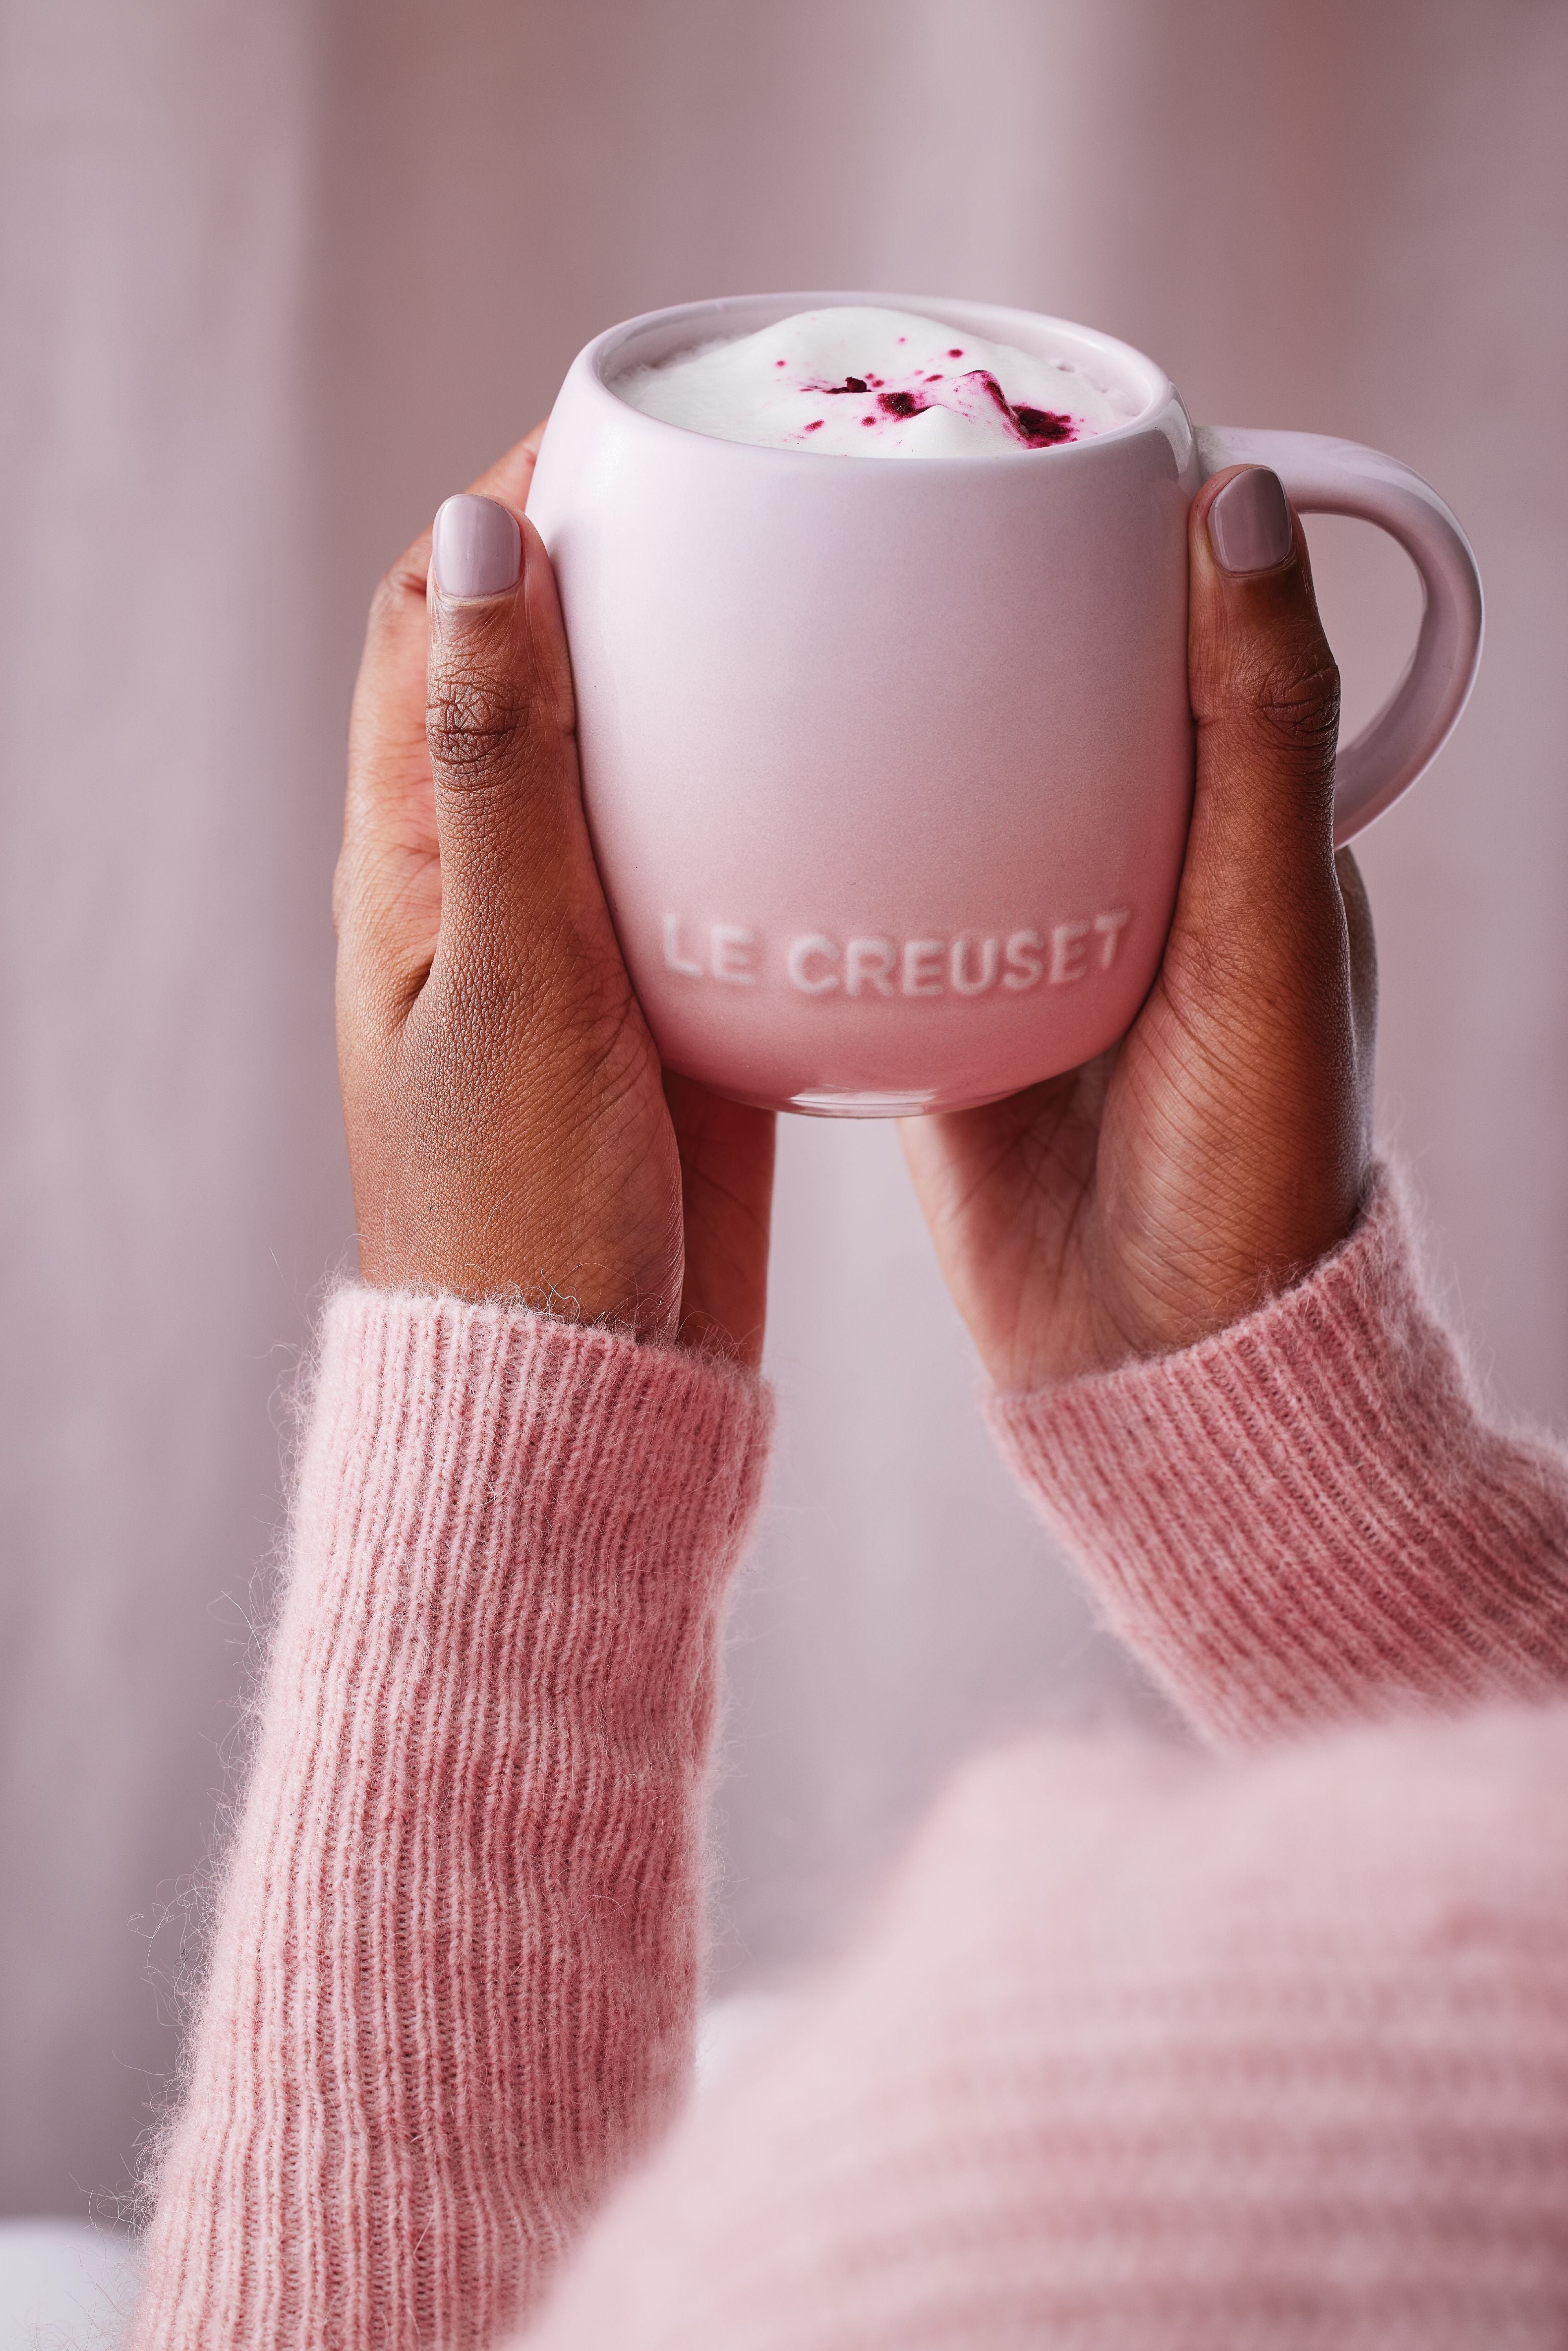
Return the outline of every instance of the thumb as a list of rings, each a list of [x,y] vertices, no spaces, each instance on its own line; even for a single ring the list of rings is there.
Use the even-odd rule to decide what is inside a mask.
[[[1194,497],[1188,543],[1193,609],[1189,616],[1189,687],[1200,740],[1192,820],[1203,852],[1230,846],[1223,861],[1249,892],[1271,883],[1271,896],[1294,889],[1298,857],[1327,870],[1333,857],[1333,766],[1340,725],[1340,677],[1316,611],[1306,543],[1277,475],[1265,465],[1233,465]]]
[[[517,970],[540,941],[609,926],[580,808],[570,666],[550,563],[535,529],[497,499],[465,494],[449,498],[438,511],[433,531],[428,603],[426,721],[441,871],[440,956],[450,965]]]
[[[1304,540],[1277,475],[1268,467],[1249,465],[1218,475],[1194,501],[1190,530],[1189,684],[1197,732],[1197,782],[1184,895],[1197,894],[1206,926],[1240,943],[1279,938],[1281,923],[1292,932],[1300,915],[1316,916],[1338,898],[1333,866],[1333,799],[1339,710],[1339,675],[1317,613]]]

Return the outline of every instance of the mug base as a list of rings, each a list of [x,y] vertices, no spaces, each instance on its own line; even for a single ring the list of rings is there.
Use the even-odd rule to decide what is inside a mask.
[[[861,1119],[899,1119],[971,1109],[1005,1098],[1008,1091],[989,1090],[973,1094],[940,1093],[933,1090],[915,1092],[831,1090],[807,1091],[787,1097],[724,1085],[713,1085],[713,1090],[726,1098],[761,1110],[821,1118]]]
[[[936,1105],[932,1092],[897,1093],[894,1092],[823,1091],[801,1092],[789,1099],[786,1108],[800,1113],[822,1117],[893,1118],[923,1115]]]

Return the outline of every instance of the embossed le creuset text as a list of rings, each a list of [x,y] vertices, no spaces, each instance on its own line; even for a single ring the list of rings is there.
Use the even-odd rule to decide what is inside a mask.
[[[818,998],[841,990],[847,998],[979,998],[998,986],[1017,995],[1042,985],[1061,987],[1113,968],[1132,913],[1124,907],[1042,927],[897,939],[881,935],[852,935],[841,941],[822,931],[809,931],[772,945],[756,926],[726,923],[689,924],[676,912],[663,916],[664,968],[685,978],[746,987],[770,981]]]
[[[585,805],[601,875],[632,980],[666,1064],[745,1101],[832,1114],[885,1114],[956,1108],[1004,1095],[1093,1057],[1124,1033],[1157,971],[1185,851],[1194,764],[1186,662],[1187,507],[1207,475],[1237,461],[1271,465],[1301,510],[1351,513],[1391,531],[1419,569],[1426,598],[1415,657],[1386,707],[1339,759],[1335,821],[1343,841],[1389,805],[1435,756],[1463,707],[1479,653],[1481,591],[1465,537],[1437,492],[1392,457],[1319,435],[1197,427],[1157,363],[1097,330],[1022,311],[944,299],[818,292],[694,303],[614,327],[579,354],[553,408],[528,502],[556,569],[576,682]]]

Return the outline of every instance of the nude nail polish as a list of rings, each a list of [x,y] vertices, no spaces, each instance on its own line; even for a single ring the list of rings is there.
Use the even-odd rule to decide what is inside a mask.
[[[482,598],[500,593],[515,585],[521,568],[521,536],[517,520],[507,507],[490,498],[461,493],[445,500],[438,511],[434,523],[432,566],[437,586],[447,595],[461,598]]]
[[[1229,572],[1242,574],[1258,572],[1281,565],[1292,551],[1293,538],[1290,509],[1279,477],[1270,467],[1252,466],[1237,475],[1218,494],[1208,510],[1207,528],[1212,549],[1219,564]]]

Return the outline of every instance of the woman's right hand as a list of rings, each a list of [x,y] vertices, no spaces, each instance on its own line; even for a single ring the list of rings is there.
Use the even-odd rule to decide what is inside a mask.
[[[460,497],[392,568],[375,596],[354,704],[344,842],[335,883],[340,1063],[363,1278],[376,1286],[443,1289],[471,1299],[501,1296],[679,1344],[717,1344],[753,1367],[761,1356],[774,1122],[663,1072],[611,925],[581,809],[570,663],[549,558],[523,514],[541,427]]]
[[[1273,473],[1249,466],[1217,475],[1194,500],[1190,522],[1189,676],[1197,735],[1196,798],[1178,898],[1159,974],[1128,1036],[1092,1063],[982,1109],[904,1123],[904,1148],[947,1282],[994,1382],[1013,1393],[1187,1346],[1245,1314],[1300,1275],[1350,1232],[1369,1177],[1375,972],[1369,910],[1354,861],[1332,846],[1339,679],[1316,612],[1304,542]]]

